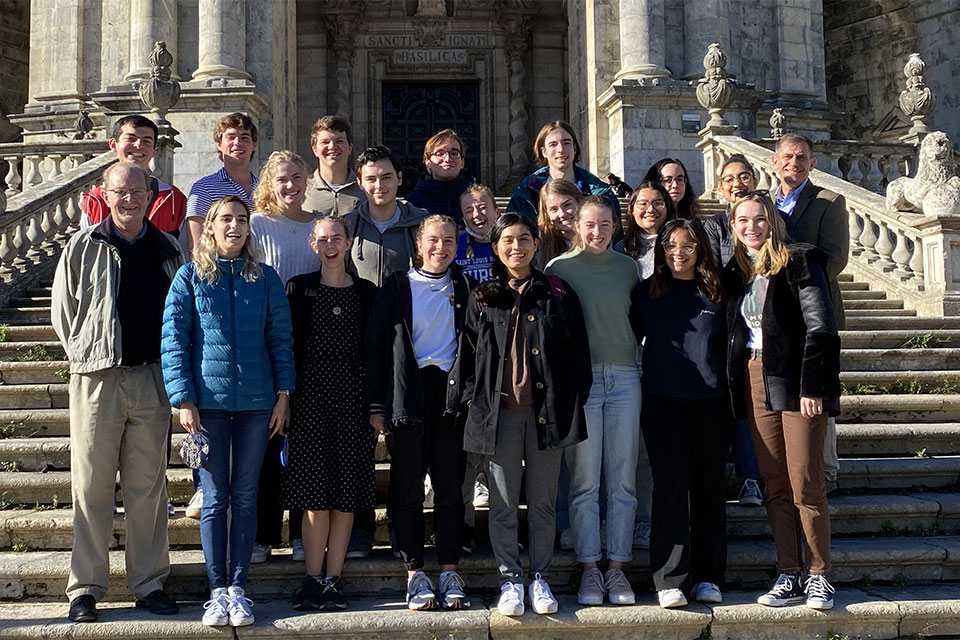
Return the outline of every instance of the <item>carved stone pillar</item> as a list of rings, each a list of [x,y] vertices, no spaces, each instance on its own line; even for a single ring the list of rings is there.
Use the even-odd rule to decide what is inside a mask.
[[[906,135],[902,136],[901,140],[914,144],[919,144],[928,133],[929,129],[923,119],[933,112],[936,102],[935,97],[930,88],[926,86],[923,76],[925,64],[918,53],[912,53],[904,67],[907,88],[900,93],[899,105],[904,114],[911,119],[913,123]]]
[[[193,75],[193,79],[208,78],[235,78],[249,80],[251,76],[245,71],[246,63],[246,0],[199,0],[199,49],[198,68]]]
[[[731,51],[729,39],[729,24],[727,12],[728,0],[696,0],[683,3],[684,20],[683,24],[685,57],[684,72],[684,79],[695,79],[702,75],[701,54],[711,43],[718,43],[724,51]]]
[[[350,14],[331,14],[327,16],[327,24],[329,39],[335,58],[335,69],[336,87],[334,97],[334,113],[348,119],[352,119],[352,75],[355,47],[355,39],[363,17],[358,13]]]
[[[150,77],[151,68],[147,63],[156,41],[165,41],[171,49],[170,53],[175,55],[178,36],[178,13],[176,0],[131,0],[130,23],[130,69],[124,80],[145,80]]]
[[[502,19],[505,35],[505,48],[509,69],[509,95],[510,169],[509,180],[521,180],[529,171],[529,137],[527,133],[528,115],[526,108],[527,97],[526,84],[526,68],[524,64],[523,57],[528,48],[528,39],[531,28],[531,17],[527,15],[505,15]]]
[[[632,78],[669,77],[670,73],[665,66],[665,37],[664,0],[620,0],[619,28],[620,38],[621,68],[615,79]]]

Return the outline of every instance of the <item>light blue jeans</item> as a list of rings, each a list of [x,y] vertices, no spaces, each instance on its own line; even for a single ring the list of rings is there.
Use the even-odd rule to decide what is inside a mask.
[[[632,542],[637,499],[635,486],[640,432],[641,389],[639,371],[635,366],[611,364],[592,366],[593,382],[585,408],[588,437],[582,442],[565,449],[564,456],[570,476],[569,487],[570,518],[578,561],[582,563],[596,562],[602,559],[600,533],[600,479],[602,470],[606,488],[606,529],[608,558],[615,561],[628,562],[632,559]]]
[[[201,540],[211,589],[232,586],[245,587],[257,526],[257,495],[260,470],[269,437],[269,422],[271,414],[269,410],[231,412],[216,410],[200,410],[201,431],[209,439],[210,449],[208,460],[200,472],[203,494],[203,500],[200,523]],[[228,534],[227,520],[228,506],[231,512],[229,532],[229,567],[227,561]]]

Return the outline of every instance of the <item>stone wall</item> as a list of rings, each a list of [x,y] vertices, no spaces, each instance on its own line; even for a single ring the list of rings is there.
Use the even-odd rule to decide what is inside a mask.
[[[14,127],[3,117],[8,114],[20,112],[27,100],[28,93],[29,43],[29,0],[0,0],[0,142],[11,140],[17,135],[18,129]]]
[[[903,67],[910,53],[917,51],[917,35],[914,20],[914,8],[909,0],[863,0],[854,4],[843,0],[825,0],[824,5],[824,30],[828,101],[832,109],[839,113],[841,118],[834,129],[834,137],[846,139],[867,139],[897,104],[899,94],[904,88]],[[877,51],[878,43],[884,43],[883,53]],[[922,50],[921,55],[930,63]]]
[[[925,80],[936,96],[937,104],[934,113],[926,121],[931,130],[942,130],[948,134],[956,147],[960,147],[960,75],[960,4],[955,0],[913,0],[917,35],[917,50],[927,65]]]

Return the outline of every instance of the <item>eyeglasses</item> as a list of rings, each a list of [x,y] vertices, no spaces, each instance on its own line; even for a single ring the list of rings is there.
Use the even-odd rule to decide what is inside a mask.
[[[694,254],[698,245],[698,243],[693,242],[689,243],[677,244],[670,242],[662,244],[665,253],[669,254],[679,250],[684,255],[690,256]]]
[[[106,191],[114,194],[118,199],[126,199],[128,196],[138,200],[146,198],[149,191],[145,189],[135,189],[131,190],[125,189],[107,189]]]
[[[672,177],[668,176],[664,176],[660,178],[660,183],[663,185],[675,184],[679,186],[685,185],[687,181],[685,177],[683,176]]]
[[[667,207],[666,203],[662,200],[658,200],[650,202],[641,200],[637,200],[634,205],[634,208],[643,211],[647,210],[651,206],[657,211],[665,211]]]
[[[455,160],[460,158],[462,154],[459,150],[455,149],[444,151],[436,151],[431,154],[432,157],[441,158],[448,157]]]
[[[737,182],[744,184],[746,184],[752,181],[754,177],[750,172],[743,172],[738,174],[725,176],[721,178],[721,182],[725,185],[730,186]]]

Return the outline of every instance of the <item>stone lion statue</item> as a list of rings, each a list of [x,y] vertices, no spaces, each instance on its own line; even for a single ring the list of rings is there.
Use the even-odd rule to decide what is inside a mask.
[[[913,211],[932,216],[960,214],[960,178],[955,175],[956,166],[952,142],[944,132],[936,131],[928,134],[923,140],[920,147],[918,170],[915,178],[901,177],[888,184],[886,191],[886,203],[888,208],[903,211]]]

